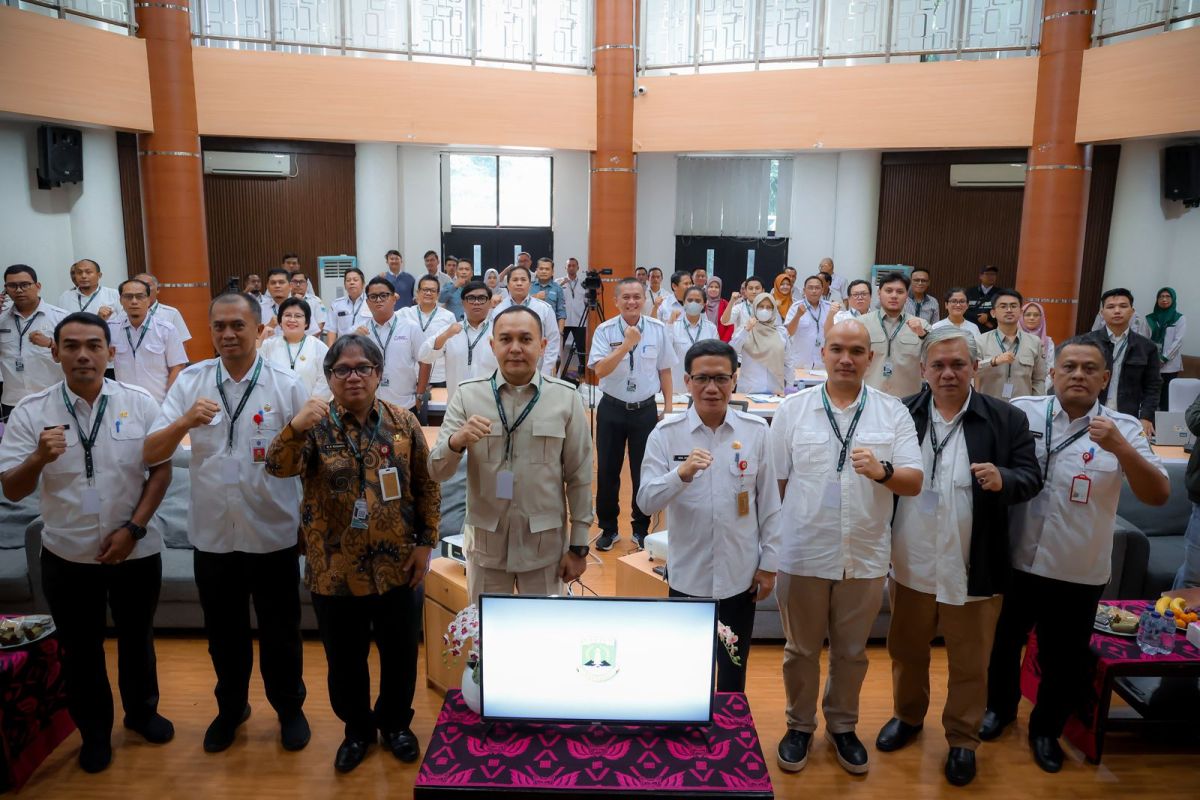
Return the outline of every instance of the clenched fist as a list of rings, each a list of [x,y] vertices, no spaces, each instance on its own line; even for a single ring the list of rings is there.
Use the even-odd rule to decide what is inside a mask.
[[[923,337],[925,334],[921,319],[914,317],[908,317],[906,321],[907,326],[917,335]]]
[[[714,460],[712,454],[707,450],[700,448],[694,448],[689,454],[687,458],[678,468],[679,476],[686,483],[690,483],[699,472],[710,467]]]
[[[300,410],[291,421],[290,426],[299,434],[311,429],[328,415],[329,405],[328,401],[315,397],[311,397]]]
[[[640,341],[641,333],[636,326],[628,326],[625,331],[623,345],[627,352],[633,350]]]
[[[52,343],[52,339],[44,333],[40,331],[36,331],[29,335],[29,342],[37,346],[47,348],[51,347]]]
[[[199,398],[191,408],[185,413],[183,418],[189,429],[209,424],[220,411],[220,406],[212,400],[205,398]]]
[[[1015,353],[1011,351],[1007,351],[992,358],[992,364],[995,366],[1010,364],[1015,361]]]
[[[38,459],[44,464],[52,463],[66,451],[65,426],[58,426],[42,431],[39,436],[37,451]]]
[[[850,456],[853,467],[856,473],[874,480],[882,478],[886,473],[885,469],[870,449],[860,447],[852,449]]]
[[[484,416],[472,415],[461,428],[449,437],[448,443],[453,450],[460,453],[491,433],[492,421]]]

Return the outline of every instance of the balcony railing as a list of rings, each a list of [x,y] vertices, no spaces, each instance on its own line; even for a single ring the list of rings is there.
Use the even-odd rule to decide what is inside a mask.
[[[1043,0],[642,0],[636,22],[640,71],[661,72],[788,68],[907,61],[996,58],[1032,54],[1039,45]],[[422,61],[443,61],[524,68],[578,71],[591,68],[593,35],[592,0],[191,0],[193,42],[203,46]],[[1163,31],[1200,25],[1200,0],[1100,0],[1094,31],[1094,47]],[[111,31],[136,33],[130,0],[0,0],[3,4]]]

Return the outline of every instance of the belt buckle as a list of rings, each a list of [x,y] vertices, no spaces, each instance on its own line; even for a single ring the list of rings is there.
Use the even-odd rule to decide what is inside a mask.
[[[632,403],[628,402],[624,402],[625,410],[628,411],[633,411],[640,410],[640,403],[636,402]]]

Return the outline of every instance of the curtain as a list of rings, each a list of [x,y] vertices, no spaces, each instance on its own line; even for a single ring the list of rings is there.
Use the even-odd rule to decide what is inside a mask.
[[[781,238],[788,236],[791,192],[792,160],[779,158],[775,202],[771,197],[771,178],[772,158],[680,157],[677,162],[676,234],[687,236],[723,236],[747,238],[767,238],[770,231],[770,215],[775,214],[774,236]]]

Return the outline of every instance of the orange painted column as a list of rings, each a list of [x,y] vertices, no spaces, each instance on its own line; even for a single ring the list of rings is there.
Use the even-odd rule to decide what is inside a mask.
[[[636,222],[636,164],[633,152],[633,118],[635,67],[634,15],[637,5],[633,0],[595,0],[595,41],[594,58],[597,92],[597,111],[596,148],[591,157],[589,246],[588,269],[596,270],[612,268],[614,277],[631,277],[634,271]]]
[[[194,337],[185,345],[191,361],[212,357],[213,351],[208,331],[208,305],[211,298],[204,207],[202,168],[193,73],[189,0],[149,1],[134,2],[139,35],[146,43],[153,118],[153,133],[138,135],[139,161],[146,246],[149,269],[161,283],[161,300],[178,308]]]
[[[1048,334],[1057,342],[1075,334],[1085,229],[1091,173],[1091,146],[1076,144],[1076,127],[1083,53],[1090,45],[1096,10],[1096,0],[1045,0],[1033,131],[1024,192],[1016,288],[1029,300],[1037,300],[1046,309]]]

